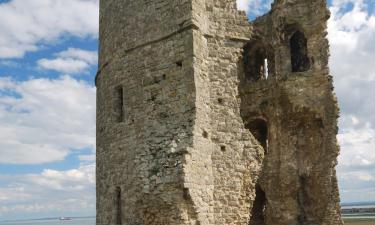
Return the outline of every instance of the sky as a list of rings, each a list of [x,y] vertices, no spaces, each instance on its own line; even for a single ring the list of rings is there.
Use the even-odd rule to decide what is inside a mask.
[[[95,100],[96,89],[93,81],[97,68],[98,24],[98,0],[0,0],[0,154],[0,220],[64,216],[95,216]],[[375,0],[333,0],[328,2],[332,14],[328,27],[331,50],[330,66],[341,110],[339,137],[341,152],[337,169],[342,202],[375,201],[375,105],[372,98],[375,94]],[[270,9],[271,0],[237,0],[238,8],[246,11],[250,19],[262,14]]]

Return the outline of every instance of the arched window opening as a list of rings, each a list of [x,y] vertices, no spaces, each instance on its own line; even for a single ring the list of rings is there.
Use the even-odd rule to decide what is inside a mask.
[[[268,128],[267,123],[264,119],[258,118],[251,121],[247,124],[246,128],[250,130],[250,131],[258,142],[260,143],[264,150],[266,155],[268,152]]]
[[[307,41],[307,40],[304,34],[300,31],[296,31],[292,36],[290,39],[290,48],[291,56],[292,72],[301,72],[308,71],[310,68],[310,61],[308,56]]]
[[[121,189],[120,187],[116,187],[115,194],[115,203],[116,219],[116,224],[118,225],[122,225],[122,208],[121,193]]]
[[[261,43],[252,43],[254,42],[248,44],[245,48],[244,61],[245,71],[245,75],[247,80],[252,81],[264,80],[273,75],[274,71],[274,55],[271,47],[267,48]]]
[[[253,203],[253,207],[251,211],[251,215],[250,220],[248,225],[265,225],[266,211],[266,194],[260,187],[258,183],[256,186],[256,195],[255,199]]]

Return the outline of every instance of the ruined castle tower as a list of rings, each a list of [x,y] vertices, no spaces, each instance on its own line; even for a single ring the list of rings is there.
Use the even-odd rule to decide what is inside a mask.
[[[97,92],[97,225],[341,225],[338,191],[335,168],[339,151],[336,138],[338,110],[328,67],[328,42],[326,38],[326,22],[329,16],[325,0],[275,0],[270,12],[250,23],[244,13],[237,10],[235,0],[102,0],[100,4],[100,67],[96,78]]]

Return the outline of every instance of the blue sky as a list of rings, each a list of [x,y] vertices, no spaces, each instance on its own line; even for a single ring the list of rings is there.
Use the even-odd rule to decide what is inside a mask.
[[[97,67],[98,23],[98,0],[0,0],[0,196],[0,220],[56,216],[95,215],[95,89],[93,80]],[[375,69],[373,62],[375,55],[375,21],[374,9],[375,0],[334,0],[329,2],[332,16],[329,22],[329,38],[331,42],[331,72],[334,77],[336,89],[341,109],[339,140],[342,148],[339,160],[338,173],[342,202],[367,201],[375,201],[375,106],[370,96],[375,96]],[[269,10],[270,0],[237,0],[239,8],[246,11],[251,19]]]

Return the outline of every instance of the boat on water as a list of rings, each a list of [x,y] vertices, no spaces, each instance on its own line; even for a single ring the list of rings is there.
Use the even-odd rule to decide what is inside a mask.
[[[67,217],[60,217],[59,220],[71,220],[73,218]]]

